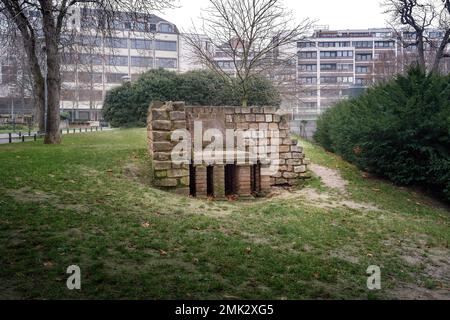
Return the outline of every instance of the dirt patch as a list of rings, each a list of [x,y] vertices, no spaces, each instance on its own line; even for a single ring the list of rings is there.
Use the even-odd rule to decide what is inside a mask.
[[[310,164],[309,168],[315,175],[319,177],[324,184],[329,188],[337,190],[345,194],[348,183],[347,181],[343,179],[338,171],[322,166],[315,164]]]
[[[355,250],[352,246],[347,246],[333,251],[331,251],[329,256],[332,258],[337,258],[350,263],[355,264],[359,264],[360,260],[359,259],[356,255]]]
[[[42,191],[34,190],[27,188],[23,188],[21,189],[13,190],[9,190],[6,192],[8,196],[12,197],[16,202],[25,203],[43,203],[53,201],[58,198]]]
[[[450,290],[441,289],[439,290],[434,290],[428,289],[412,284],[400,283],[395,289],[391,290],[390,294],[391,294],[392,298],[399,300],[450,300]]]
[[[271,197],[275,199],[284,199],[288,200],[301,199],[306,203],[314,207],[322,209],[330,210],[338,208],[350,209],[363,212],[385,212],[374,205],[366,203],[359,203],[348,199],[344,199],[340,196],[334,195],[324,192],[319,193],[316,189],[310,188],[306,188],[301,190],[297,190],[286,188],[274,188]]]
[[[122,173],[125,177],[129,179],[137,182],[144,185],[149,185],[151,184],[151,180],[150,171],[143,163],[134,162],[130,162],[125,165],[122,169]]]
[[[46,204],[50,204],[54,206],[60,210],[68,210],[73,211],[79,213],[87,213],[91,210],[89,208],[80,204],[68,204],[64,203],[56,196],[39,190],[35,190],[28,188],[24,188],[20,189],[14,190],[9,190],[5,193],[19,203],[27,203]]]
[[[450,300],[450,249],[441,247],[430,247],[427,240],[428,235],[417,234],[412,238],[396,242],[389,241],[384,244],[393,248],[391,249],[397,251],[401,260],[407,265],[414,268],[412,275],[415,280],[416,278],[417,283],[400,283],[390,292],[395,299],[408,300]]]

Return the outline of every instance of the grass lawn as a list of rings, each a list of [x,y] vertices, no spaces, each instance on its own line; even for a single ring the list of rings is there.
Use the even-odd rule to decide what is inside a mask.
[[[345,162],[306,142],[302,142],[308,157],[317,164],[338,170],[348,183],[347,193],[343,194],[329,188],[316,177],[304,183],[299,190],[252,202],[208,202],[169,194],[150,187],[149,160],[147,153],[145,128],[79,135],[65,136],[61,146],[43,146],[40,142],[0,146],[0,298],[75,299],[85,298],[104,299],[325,299],[450,298],[450,215],[447,209],[419,194],[367,176]],[[66,268],[71,265],[80,265],[82,274],[82,291],[69,291],[66,287]],[[366,270],[371,264],[382,267],[382,291],[368,291]]]

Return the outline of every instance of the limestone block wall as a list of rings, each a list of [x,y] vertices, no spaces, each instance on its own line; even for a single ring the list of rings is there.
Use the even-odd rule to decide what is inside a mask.
[[[153,179],[155,186],[163,188],[175,188],[179,193],[189,195],[189,164],[179,165],[173,163],[171,157],[171,152],[177,143],[171,141],[172,132],[177,129],[186,128],[186,120],[184,103],[168,103],[164,104],[160,102],[154,102],[149,109],[148,122],[148,131],[149,151],[153,161]]]
[[[308,177],[307,168],[309,161],[305,156],[301,147],[297,145],[297,141],[291,138],[290,127],[290,115],[281,113],[278,108],[270,107],[250,107],[246,108],[225,106],[221,107],[190,107],[181,102],[155,102],[150,106],[148,121],[148,133],[150,153],[154,161],[154,180],[156,186],[166,188],[174,188],[183,193],[189,193],[189,165],[173,165],[171,159],[171,151],[178,142],[171,142],[171,133],[177,129],[186,129],[193,134],[195,121],[201,121],[203,130],[219,129],[225,137],[227,129],[240,130],[279,131],[279,172],[269,177],[261,175],[261,189],[267,190],[269,186],[282,185],[294,185],[301,178]],[[250,194],[251,165],[247,168],[243,167],[237,177],[243,181],[237,185],[239,190],[246,195]],[[222,173],[215,173],[215,190],[219,190],[220,196],[224,193],[222,184],[223,178]],[[197,192],[203,196],[207,193],[205,180],[196,178]],[[197,176],[206,175],[206,167],[198,166],[196,172]],[[204,141],[204,147],[210,143]],[[271,143],[270,138],[268,138],[269,146]]]

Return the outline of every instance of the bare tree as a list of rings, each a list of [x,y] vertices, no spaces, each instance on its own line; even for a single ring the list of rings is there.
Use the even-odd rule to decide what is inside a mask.
[[[129,15],[133,15],[136,20],[141,20],[143,15],[172,6],[173,0],[135,0],[131,1],[123,0],[0,0],[0,14],[6,18],[4,24],[17,30],[21,36],[23,48],[27,56],[33,78],[33,84],[37,107],[42,117],[47,100],[46,130],[44,140],[46,144],[58,144],[61,140],[59,128],[60,113],[61,67],[62,44],[65,39],[64,33],[67,29],[68,21],[73,16],[72,9],[79,7],[84,7],[90,10],[92,20],[96,27],[104,33],[113,31],[114,22],[121,18],[121,13],[125,12]],[[39,57],[45,55],[45,64],[40,64]],[[45,85],[47,89],[47,99],[45,92]]]
[[[264,74],[274,67],[274,63],[279,64],[283,59],[279,53],[279,49],[295,42],[305,37],[306,31],[310,29],[311,23],[307,18],[296,25],[292,12],[283,7],[280,0],[210,0],[210,6],[206,11],[206,15],[201,18],[202,26],[198,28],[193,26],[189,33],[185,36],[187,44],[191,46],[196,57],[201,64],[209,68],[231,82],[233,78],[237,78],[241,95],[242,106],[247,106],[249,97],[250,85],[253,77]],[[205,46],[205,36],[210,40]],[[289,57],[286,61],[293,61]]]
[[[398,31],[398,38],[404,40],[403,37],[404,32],[413,32],[414,41],[405,41],[403,46],[407,47],[414,46],[417,52],[418,59],[417,60],[418,65],[424,70],[435,72],[439,71],[439,66],[441,61],[446,55],[446,48],[450,40],[450,0],[386,0],[383,5],[386,9],[386,13],[391,15],[390,19],[393,26],[402,26],[404,30]],[[443,32],[442,37],[438,40],[429,38],[427,31],[434,28]]]

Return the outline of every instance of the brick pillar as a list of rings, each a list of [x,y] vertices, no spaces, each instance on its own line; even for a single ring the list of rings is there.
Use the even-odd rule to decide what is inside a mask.
[[[225,167],[223,166],[217,165],[219,166],[214,166],[214,173],[213,177],[214,181],[214,194],[216,199],[225,199]]]
[[[197,166],[196,169],[196,192],[197,198],[207,198],[207,170],[206,166]]]
[[[237,192],[239,196],[244,198],[248,197],[252,197],[251,190],[251,167],[252,166],[248,165],[237,166],[237,172],[236,176],[237,182]]]

